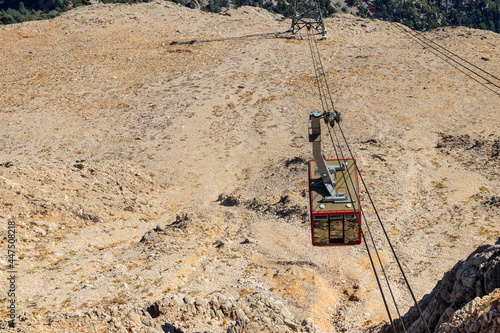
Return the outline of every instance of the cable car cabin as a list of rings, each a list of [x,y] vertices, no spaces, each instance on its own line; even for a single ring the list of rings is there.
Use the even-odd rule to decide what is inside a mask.
[[[359,227],[360,215],[357,174],[354,160],[350,159],[346,160],[325,160],[327,167],[335,170],[335,182],[334,189],[337,195],[337,199],[332,199],[326,187],[322,185],[322,178],[315,160],[309,160],[309,181],[312,241],[313,246],[352,245],[360,244],[361,240],[361,231]],[[345,171],[340,170],[342,165],[345,165]],[[352,198],[348,197],[350,192]]]
[[[314,160],[309,160],[309,184],[312,242],[313,246],[346,245],[360,244],[361,240],[359,195],[356,165],[354,159],[335,159],[325,160],[321,150],[321,118],[333,128],[335,122],[340,122],[340,116],[336,111],[320,113],[319,111],[312,111],[310,117],[310,131],[309,140],[312,144]]]

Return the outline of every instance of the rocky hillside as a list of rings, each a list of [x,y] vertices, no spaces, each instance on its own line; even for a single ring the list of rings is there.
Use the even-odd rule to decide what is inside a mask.
[[[16,233],[16,312],[18,328],[27,332],[82,332],[170,330],[220,332],[244,330],[322,330],[326,332],[356,332],[387,319],[364,246],[312,248],[308,221],[307,160],[312,157],[308,136],[308,115],[320,107],[307,40],[276,37],[291,26],[289,21],[261,9],[242,7],[222,15],[193,10],[164,1],[131,5],[97,5],[81,7],[50,20],[0,26],[0,203],[1,267],[11,268],[8,255],[9,234]],[[500,159],[498,152],[500,125],[496,96],[408,39],[393,24],[338,14],[327,20],[328,39],[318,44],[337,109],[342,113],[344,130],[418,300],[430,293],[443,274],[481,245],[493,243],[499,236]],[[451,27],[424,34],[491,72],[497,72],[500,56],[500,36],[492,32]],[[380,252],[404,313],[413,305],[388,249],[381,243]],[[0,272],[0,316],[4,328],[9,314],[7,269]],[[375,239],[380,240],[383,232],[369,219]],[[333,148],[325,144],[326,157],[334,157]]]
[[[248,295],[237,299],[220,295],[207,300],[199,296],[193,297],[188,295],[178,294],[152,302],[148,302],[139,307],[126,304],[106,307],[98,306],[94,309],[69,313],[61,313],[42,320],[24,312],[19,319],[22,331],[42,331],[44,326],[54,332],[69,327],[76,327],[77,331],[110,332],[170,332],[174,333],[191,332],[215,332],[226,326],[228,333],[259,332],[322,332],[310,317],[299,322],[281,301],[268,297]],[[439,281],[434,289],[419,302],[426,322],[432,332],[441,333],[478,332],[497,332],[500,327],[500,273],[500,238],[494,246],[481,246],[466,259],[460,261]],[[407,332],[426,332],[425,325],[416,308],[412,307],[402,320]],[[395,328],[387,324],[380,327],[369,328],[364,332],[404,332],[400,321]],[[4,319],[0,324],[0,328],[9,329]],[[154,232],[165,231],[158,227]]]
[[[406,315],[395,326],[397,332],[404,332],[402,322],[409,332],[426,332],[426,323],[432,332],[442,333],[475,332],[500,332],[500,237],[495,245],[484,245],[475,250],[467,259],[459,261],[451,270],[444,274],[443,278],[437,283],[436,287],[419,302],[423,317],[419,313],[417,307],[412,307]],[[372,330],[379,332],[394,332],[394,328],[390,325],[386,325],[380,330]]]
[[[500,1],[496,0],[446,1],[437,0],[419,1],[385,0],[376,0],[368,3],[374,8],[374,17],[397,22],[401,22],[413,29],[422,30],[433,29],[440,26],[465,26],[473,28],[495,31],[500,33]]]
[[[433,0],[424,1],[398,0],[372,0],[368,1],[356,0],[319,0],[323,17],[329,17],[337,12],[348,13],[365,18],[375,18],[395,22],[399,22],[413,29],[420,30],[428,30],[444,26],[460,26],[500,32],[500,0],[449,1]],[[128,3],[147,2],[151,0],[49,0],[44,1],[34,0],[26,0],[22,2],[15,0],[5,0],[0,3],[0,24],[11,24],[34,20],[49,19],[75,7],[99,3]],[[224,12],[228,9],[244,6],[251,6],[260,7],[289,18],[293,17],[294,9],[294,2],[286,0],[170,0],[176,3],[194,9],[218,13]]]

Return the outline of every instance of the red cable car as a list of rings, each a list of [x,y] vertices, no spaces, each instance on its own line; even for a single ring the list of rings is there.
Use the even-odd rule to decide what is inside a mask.
[[[361,243],[361,233],[359,220],[361,221],[359,198],[359,190],[356,165],[354,159],[325,159],[321,151],[321,126],[320,122],[322,118],[333,127],[334,122],[340,120],[339,114],[335,112],[321,114],[317,111],[313,111],[310,117],[311,123],[310,140],[313,144],[313,155],[315,159],[309,161],[309,184],[312,240],[313,246],[354,245]]]

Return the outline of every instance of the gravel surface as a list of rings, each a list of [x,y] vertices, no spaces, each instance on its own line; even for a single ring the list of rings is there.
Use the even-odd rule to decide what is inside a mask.
[[[297,329],[317,328],[329,332],[354,332],[387,318],[364,246],[312,248],[308,219],[307,160],[313,157],[308,137],[308,114],[320,107],[307,40],[272,37],[290,27],[290,21],[257,8],[244,7],[221,14],[206,13],[165,2],[135,4],[93,5],[74,9],[52,20],[0,26],[0,203],[1,267],[7,267],[8,221],[16,221],[17,251],[17,314],[26,319],[24,329],[31,332],[65,332],[75,316],[120,306],[135,309],[180,294],[208,302],[218,296],[257,303],[259,298],[281,302]],[[443,274],[480,245],[495,242],[500,232],[500,159],[499,155],[500,125],[498,97],[415,43],[389,23],[340,14],[326,20],[328,39],[318,44],[335,105],[343,117],[342,127],[392,242],[418,299],[431,291]],[[463,28],[445,28],[424,34],[499,77],[500,34]],[[365,195],[361,192],[362,205],[403,313],[412,302]],[[187,321],[163,318],[185,332],[223,332],[251,325],[230,314],[226,319],[216,320],[209,331],[204,317]],[[0,272],[0,304],[8,304],[7,269]],[[324,136],[325,155],[332,159],[335,153]],[[62,318],[57,327],[48,327],[47,318]],[[98,326],[83,323],[79,330],[99,331]],[[8,317],[8,307],[1,305],[0,318]]]

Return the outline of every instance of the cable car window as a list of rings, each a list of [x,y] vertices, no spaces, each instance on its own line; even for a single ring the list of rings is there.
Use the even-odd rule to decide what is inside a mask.
[[[328,216],[314,216],[314,242],[316,243],[325,244],[340,243],[344,242],[344,226],[343,215],[332,215]]]
[[[343,242],[344,237],[343,216],[341,215],[330,215],[330,239],[329,243],[336,243]]]
[[[344,217],[345,239],[346,242],[354,242],[358,240],[359,238],[359,224],[356,218],[356,215],[345,215]]]
[[[313,235],[314,237],[314,242],[324,244],[328,244],[329,242],[329,227],[328,216],[315,216],[314,219],[313,229],[314,231]]]

